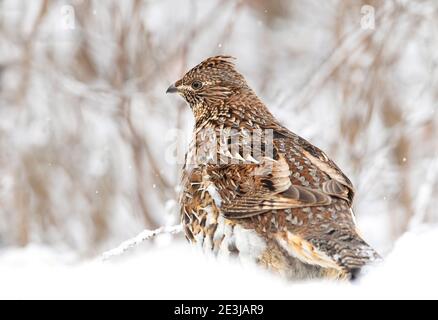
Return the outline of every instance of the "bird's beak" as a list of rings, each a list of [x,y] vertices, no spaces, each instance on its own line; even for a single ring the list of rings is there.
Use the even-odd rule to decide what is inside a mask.
[[[167,89],[166,93],[174,93],[178,91],[177,87],[173,84]]]

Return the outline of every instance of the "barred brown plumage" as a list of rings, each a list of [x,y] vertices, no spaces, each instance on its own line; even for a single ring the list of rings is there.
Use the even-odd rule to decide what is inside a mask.
[[[167,90],[177,92],[189,103],[195,118],[195,130],[183,171],[181,202],[181,216],[187,239],[216,254],[230,255],[252,260],[290,278],[301,279],[322,277],[339,278],[351,278],[366,264],[380,257],[358,234],[352,210],[354,191],[352,183],[328,156],[319,149],[281,125],[247,84],[243,76],[237,71],[229,56],[215,56],[207,59],[192,69]]]

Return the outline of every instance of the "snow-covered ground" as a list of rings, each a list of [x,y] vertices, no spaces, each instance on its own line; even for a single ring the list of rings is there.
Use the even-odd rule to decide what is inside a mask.
[[[52,249],[38,246],[30,246],[24,249],[9,249],[0,253],[0,298],[79,299],[231,299],[321,299],[325,298],[354,299],[358,298],[373,299],[387,298],[438,299],[438,274],[438,252],[435,247],[438,242],[438,227],[421,229],[405,234],[398,242],[383,264],[372,268],[360,281],[354,284],[327,282],[287,283],[258,269],[206,257],[184,243],[171,244],[154,247],[141,248],[110,261],[103,262],[99,259],[77,264],[73,255],[59,254]]]

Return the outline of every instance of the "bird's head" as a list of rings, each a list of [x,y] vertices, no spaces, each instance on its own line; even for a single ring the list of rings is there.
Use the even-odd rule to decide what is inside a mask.
[[[205,60],[190,70],[179,80],[174,83],[167,89],[167,93],[178,93],[187,101],[195,114],[195,118],[204,117],[210,117],[217,116],[227,99],[234,94],[249,89],[243,76],[236,70],[232,61],[233,58],[229,56],[215,56]]]

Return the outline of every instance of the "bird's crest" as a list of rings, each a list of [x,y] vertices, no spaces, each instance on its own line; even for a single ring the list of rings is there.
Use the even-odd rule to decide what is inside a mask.
[[[242,75],[236,70],[234,62],[235,58],[231,56],[221,55],[219,56],[209,57],[194,67],[189,71],[183,77],[178,84],[182,83],[186,83],[191,81],[196,78],[207,81],[214,81],[231,84],[244,85],[245,81]]]
[[[230,69],[234,70],[235,69],[235,65],[233,61],[235,58],[231,56],[221,55],[218,56],[210,57],[206,59],[193,68],[194,69],[212,69],[210,68],[217,69]]]

